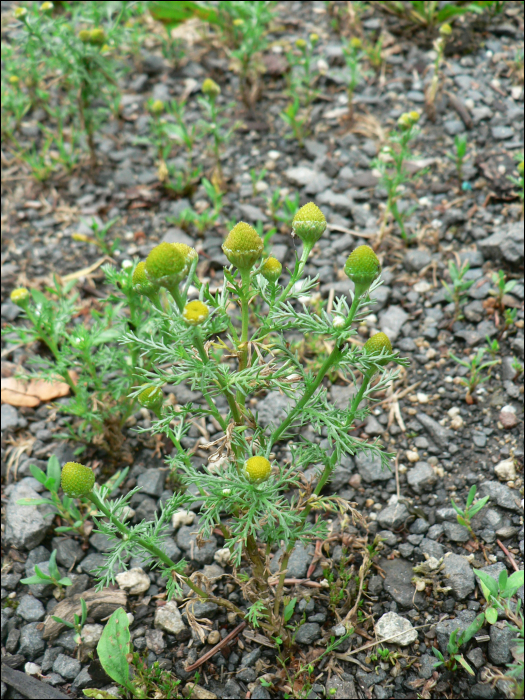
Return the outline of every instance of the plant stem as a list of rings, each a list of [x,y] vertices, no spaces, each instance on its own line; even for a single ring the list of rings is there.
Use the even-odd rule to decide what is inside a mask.
[[[156,557],[171,569],[175,569],[176,565],[161,549],[140,537],[134,537],[132,533],[126,525],[114,517],[95,492],[90,492],[86,497],[101,511],[120,532],[124,535],[133,537],[134,541],[151,554]],[[190,588],[200,597],[205,600],[211,600],[244,618],[244,613],[230,601],[221,598],[211,597],[203,590],[187,577],[182,574],[178,574]]]
[[[250,282],[250,270],[241,270],[242,287],[241,290],[241,308],[242,326],[240,343],[239,348],[240,352],[239,357],[239,372],[247,368],[248,360],[248,342],[249,320],[249,304]],[[245,398],[238,390],[236,400],[240,405],[244,406]]]
[[[313,245],[305,243],[303,249],[300,260],[296,263],[296,267],[287,286],[283,291],[277,300],[277,304],[284,300],[287,296],[297,279],[299,279],[301,275],[307,260],[312,249]]]
[[[184,306],[183,300],[181,296],[179,291],[178,284],[174,284],[167,289],[171,294],[180,312],[182,313]]]

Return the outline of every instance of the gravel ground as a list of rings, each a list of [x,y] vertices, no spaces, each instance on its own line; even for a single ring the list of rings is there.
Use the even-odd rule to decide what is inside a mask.
[[[346,457],[326,489],[354,502],[366,518],[369,538],[378,533],[384,541],[368,580],[362,615],[354,635],[337,650],[344,653],[373,640],[406,631],[390,649],[399,655],[392,663],[370,659],[370,650],[321,663],[309,698],[322,697],[335,688],[332,698],[495,697],[510,693],[505,681],[486,682],[512,660],[515,642],[502,622],[482,629],[464,650],[475,675],[433,669],[432,645],[444,652],[451,630],[468,626],[484,601],[472,569],[482,569],[493,575],[523,567],[523,387],[512,366],[513,357],[523,363],[523,225],[520,206],[506,177],[514,168],[513,154],[523,150],[523,86],[511,69],[517,49],[523,45],[523,4],[509,2],[505,13],[493,21],[481,16],[458,24],[445,61],[446,91],[434,123],[421,116],[421,134],[414,147],[418,165],[430,171],[407,189],[406,202],[417,206],[406,226],[418,236],[407,248],[392,229],[379,248],[385,283],[366,323],[359,330],[363,340],[377,330],[385,331],[411,363],[396,386],[354,435],[381,440],[397,456],[397,473],[382,471],[377,463]],[[162,239],[194,244],[204,261],[201,273],[220,286],[224,259],[220,246],[232,218],[272,226],[266,199],[277,187],[320,205],[330,225],[305,268],[308,275],[319,275],[319,295],[324,299],[349,292],[349,283],[340,271],[351,248],[375,238],[385,196],[370,168],[384,134],[404,111],[421,110],[431,41],[422,31],[409,37],[392,15],[366,12],[362,25],[368,38],[387,31],[389,49],[384,76],[370,77],[356,92],[354,128],[344,121],[346,90],[340,36],[333,30],[323,2],[280,3],[279,30],[269,36],[273,69],[263,77],[263,93],[252,115],[243,113],[239,101],[232,117],[245,120],[221,159],[228,186],[220,221],[200,238],[191,225],[184,230],[166,221],[191,203],[198,211],[208,199],[201,184],[187,199],[172,199],[158,184],[154,149],[134,144],[148,130],[147,98],[169,100],[189,91],[188,118],[199,118],[196,96],[203,78],[211,76],[222,86],[221,105],[236,99],[239,84],[221,50],[195,44],[175,71],[160,55],[150,54],[123,81],[122,120],[105,123],[95,138],[101,166],[93,178],[83,169],[41,186],[19,169],[2,182],[2,325],[16,320],[20,310],[9,301],[10,290],[22,284],[43,288],[54,271],[62,276],[90,266],[101,257],[96,246],[70,240],[72,232],[89,232],[89,221],[120,217],[110,234],[121,239],[115,262],[146,255]],[[73,457],[73,445],[53,439],[61,424],[48,404],[35,409],[2,405],[2,662],[78,698],[84,688],[112,685],[88,657],[77,659],[72,633],[51,626],[49,616],[60,604],[49,587],[20,585],[19,580],[47,562],[55,549],[58,565],[74,579],[65,601],[94,587],[90,571],[104,560],[105,537],[95,534],[85,542],[53,536],[49,511],[16,503],[44,489],[29,473],[30,463],[45,468],[47,458],[55,453],[62,464]],[[239,624],[208,603],[195,606],[195,616],[210,618],[213,628],[205,644],[193,639],[187,619],[172,602],[164,605],[161,576],[132,560],[134,571],[119,577],[120,594],[132,617],[131,634],[135,648],[185,682],[195,675],[184,670]],[[254,698],[284,697],[284,689],[268,691],[259,680],[266,674],[276,674],[275,652],[247,629],[199,669],[201,678],[193,697]],[[313,110],[313,132],[302,148],[287,137],[278,113],[287,106],[279,47],[313,31],[320,35],[317,52],[327,66]],[[150,517],[173,492],[161,457],[145,445],[130,425],[126,441],[135,457],[121,494],[138,484],[143,492],[131,501],[135,522]],[[305,620],[297,635],[297,659],[313,659],[328,637],[341,633],[322,588],[303,585],[289,592],[300,599],[293,621]],[[359,571],[366,532],[333,518],[329,544],[314,561],[314,547],[297,548],[290,562],[289,577],[304,578],[311,564],[317,562],[309,581],[322,581],[324,566],[341,562],[343,545],[350,553],[348,565]],[[173,525],[169,556],[190,558],[193,569],[215,579],[230,571],[218,534],[201,549],[194,547],[195,519]],[[468,356],[484,345],[486,336],[499,339],[501,360],[468,405],[460,379],[466,373],[448,355]],[[469,279],[474,279],[462,320],[454,322],[440,280],[447,280],[449,260],[470,261]],[[501,269],[517,283],[505,303],[517,311],[517,322],[506,332],[490,301],[492,272]],[[463,504],[472,484],[491,499],[472,521],[477,541],[458,523],[450,499]],[[446,155],[456,134],[467,134],[469,153],[461,189]],[[18,347],[3,338],[2,377],[10,377],[38,348]],[[288,409],[283,396],[258,396],[256,406],[263,425]],[[292,262],[296,247],[285,225],[272,237],[273,253],[283,264]],[[28,113],[23,124],[21,143],[41,140],[42,113]],[[103,274],[98,269],[78,281],[82,299],[101,294]],[[413,569],[430,557],[443,561],[425,574],[426,588],[416,592]],[[95,647],[111,605],[88,618],[91,647]],[[217,592],[242,605],[241,592],[226,579],[217,578]],[[335,380],[330,390],[334,404],[346,405],[352,388]],[[179,404],[201,398],[182,385],[174,393]],[[249,170],[268,170],[254,197]],[[204,143],[197,143],[195,161],[210,169]],[[26,697],[2,682],[2,698]],[[140,410],[134,426],[146,426],[150,419]],[[193,447],[200,434],[191,430],[184,447]],[[286,444],[281,442],[276,459],[290,458]],[[210,442],[221,437],[214,425],[209,425]],[[93,448],[88,458],[101,461],[104,455]],[[205,461],[208,454],[197,449],[195,459]],[[14,164],[6,152],[6,169]]]

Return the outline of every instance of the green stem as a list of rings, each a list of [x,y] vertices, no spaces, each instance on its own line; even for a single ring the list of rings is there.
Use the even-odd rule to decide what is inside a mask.
[[[248,362],[248,343],[249,321],[249,304],[250,282],[250,270],[241,270],[242,289],[240,298],[241,300],[241,311],[242,323],[241,336],[239,348],[240,353],[239,358],[239,371],[246,369]],[[245,398],[238,390],[236,400],[240,405],[244,406]]]
[[[86,497],[97,507],[124,536],[130,537],[144,549],[164,563],[169,569],[175,569],[176,565],[160,548],[148,542],[144,539],[140,537],[135,537],[126,525],[114,517],[95,492],[90,492]],[[244,613],[231,602],[221,598],[211,597],[203,590],[187,577],[181,574],[179,574],[186,584],[200,597],[205,600],[212,600],[223,607],[244,617]]]
[[[303,249],[301,257],[299,261],[296,265],[294,272],[287,286],[283,291],[279,297],[276,303],[278,304],[282,302],[288,295],[288,294],[295,283],[301,276],[305,266],[307,260],[312,249],[313,245],[309,243],[304,243]]]
[[[171,294],[180,312],[182,313],[184,308],[184,303],[179,291],[178,284],[174,284],[167,289]]]

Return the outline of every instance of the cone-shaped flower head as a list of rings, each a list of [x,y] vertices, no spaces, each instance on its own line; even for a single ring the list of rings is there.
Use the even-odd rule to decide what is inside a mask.
[[[25,307],[29,300],[30,296],[29,292],[26,288],[22,287],[21,288],[17,288],[12,291],[10,297],[11,301],[18,306],[22,308]]]
[[[269,257],[263,265],[261,269],[261,273],[266,280],[270,282],[276,282],[280,276],[282,271],[282,265],[277,259],[273,257]]]
[[[362,40],[358,37],[352,37],[350,40],[349,44],[352,49],[360,49],[362,46]]]
[[[84,43],[89,43],[91,39],[91,30],[83,29],[78,32],[78,38]]]
[[[207,95],[214,100],[221,94],[221,89],[219,85],[215,81],[210,78],[204,80],[201,88],[203,93]]]
[[[52,10],[54,7],[53,3],[48,1],[44,2],[43,2],[40,7],[40,10],[45,12],[48,11]]]
[[[296,47],[302,50],[306,48],[307,44],[306,40],[303,38],[298,38],[295,43]]]
[[[316,33],[311,33],[309,37],[310,40],[312,44],[316,44],[319,40],[319,35]]]
[[[146,274],[146,263],[142,261],[137,264],[132,276],[133,289],[139,294],[149,297],[154,296],[158,292],[158,287],[150,281]]]
[[[346,275],[355,283],[355,293],[358,297],[362,295],[367,291],[374,280],[379,276],[381,269],[379,260],[371,247],[365,245],[357,247],[349,256],[344,268]]]
[[[362,351],[367,354],[375,354],[384,351],[391,355],[392,351],[392,346],[388,337],[385,333],[381,332],[372,336],[365,344]],[[380,365],[386,365],[389,361],[385,359],[377,362]]]
[[[304,243],[313,246],[320,238],[326,229],[326,219],[322,212],[313,202],[309,202],[298,210],[293,219],[292,226],[292,231],[294,236],[298,236]]]
[[[24,7],[17,7],[14,11],[14,15],[16,19],[21,19],[27,15],[27,9]]]
[[[185,321],[188,325],[200,325],[209,317],[209,310],[207,305],[200,301],[197,300],[187,303],[183,310],[182,314]]]
[[[146,260],[146,272],[147,276],[152,283],[163,286],[170,287],[181,281],[187,272],[188,268],[187,259],[182,251],[175,244],[167,243],[161,243],[151,251]]]
[[[267,479],[271,472],[271,464],[264,456],[255,456],[250,458],[245,462],[244,469],[247,476],[253,481],[263,481]]]
[[[190,267],[194,260],[198,259],[198,255],[195,249],[183,243],[174,243],[173,246],[177,251],[181,253],[184,258],[188,272]]]
[[[67,462],[62,469],[61,480],[61,485],[64,493],[71,497],[80,497],[88,494],[92,489],[95,482],[95,476],[92,470],[88,467],[79,463],[73,462]]]
[[[446,23],[442,24],[439,31],[442,36],[450,36],[452,33],[452,29],[450,24]]]
[[[141,391],[137,398],[139,404],[145,408],[153,410],[159,409],[163,402],[163,393],[161,388],[157,387],[147,387]]]
[[[252,226],[244,222],[238,222],[228,235],[222,246],[222,249],[230,263],[234,265],[240,270],[250,270],[254,265],[263,252],[263,241]]]
[[[105,41],[105,33],[103,28],[99,27],[91,30],[90,35],[90,43],[96,45],[103,45]]]
[[[152,102],[150,106],[150,110],[152,114],[157,115],[161,114],[164,110],[164,103],[161,99],[157,99]]]

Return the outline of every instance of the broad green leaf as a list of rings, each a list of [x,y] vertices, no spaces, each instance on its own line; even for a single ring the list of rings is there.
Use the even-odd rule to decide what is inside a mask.
[[[456,505],[453,499],[451,499],[451,502],[452,506],[455,510],[458,515],[463,515],[463,511]]]
[[[284,611],[284,622],[288,622],[292,616],[294,612],[295,606],[297,602],[297,598],[294,598],[285,606]]]
[[[487,496],[477,501],[470,509],[470,515],[472,516],[476,514],[478,512],[485,506],[488,501],[490,497],[488,496]]]
[[[27,499],[21,499],[17,500],[17,504],[22,505],[30,506],[31,505],[36,505],[49,504],[54,505],[54,504],[51,500],[47,499],[25,498]]]
[[[502,596],[508,598],[512,597],[520,587],[524,585],[524,571],[517,571],[512,574],[508,579],[506,583],[505,590],[500,592]]]
[[[467,643],[481,628],[483,626],[485,619],[484,613],[480,613],[461,635],[460,638],[460,646]]]
[[[507,585],[508,577],[508,573],[506,569],[503,569],[500,573],[499,578],[498,576],[498,581],[500,592],[504,591]]]
[[[497,597],[499,588],[498,582],[493,579],[489,574],[480,570],[474,569],[475,574],[485,586],[488,590],[492,596]]]
[[[86,620],[88,612],[87,606],[85,601],[82,597],[80,600],[81,604],[81,622],[82,626],[83,626]]]
[[[130,644],[129,621],[126,613],[123,608],[118,608],[110,617],[105,627],[97,646],[98,655],[102,665],[107,674],[116,682],[128,688],[132,685],[129,682],[129,666],[126,656],[130,651]]]
[[[23,579],[22,578],[20,582],[26,585],[42,584],[42,578],[44,578],[36,574],[32,576],[28,578]],[[46,577],[45,577],[47,581],[50,578]]]
[[[458,651],[459,645],[457,641],[458,631],[460,630],[456,629],[451,633],[447,647],[447,652],[452,655]]]
[[[468,507],[473,503],[477,490],[477,488],[475,484],[470,488],[466,503],[467,508]]]
[[[98,700],[115,700],[115,695],[103,690],[95,689],[84,689],[83,692],[85,696],[90,698],[94,698]]]
[[[199,3],[188,1],[184,1],[164,0],[163,2],[153,1],[149,1],[149,9],[151,14],[154,19],[163,23],[169,28],[175,27],[193,17],[197,17],[201,20],[216,24],[218,23],[218,12],[212,7]]]
[[[72,623],[55,616],[51,616],[54,621],[58,623],[60,623],[71,629],[73,629],[76,627]]]
[[[57,580],[60,576],[60,574],[58,568],[56,564],[56,550],[53,550],[50,557],[49,562],[49,573],[51,577]]]
[[[58,580],[59,585],[68,586],[72,585],[72,582],[70,578],[68,577],[64,577]]]
[[[61,527],[56,527],[55,530],[56,533],[62,533],[71,532],[74,528],[70,526],[59,526]]]
[[[50,491],[56,493],[58,490],[58,485],[60,482],[55,480],[55,478],[49,477],[47,477],[44,486]]]
[[[498,613],[496,609],[492,607],[488,607],[485,611],[485,615],[487,622],[491,625],[495,624],[498,618]]]
[[[442,661],[444,660],[444,658],[442,654],[436,647],[432,647],[432,650],[435,656]]]
[[[40,483],[45,484],[47,477],[41,469],[35,465],[30,465],[30,469],[31,473],[35,479],[37,479]]]
[[[46,581],[52,582],[52,577],[47,575],[42,572],[38,565],[35,565],[35,575]]]
[[[60,483],[61,477],[61,469],[59,461],[56,455],[51,455],[48,460],[47,469],[47,477],[54,479],[57,486],[57,490]]]
[[[467,526],[467,524],[465,520],[461,515],[457,515],[457,520],[458,524],[462,525],[463,526]]]

